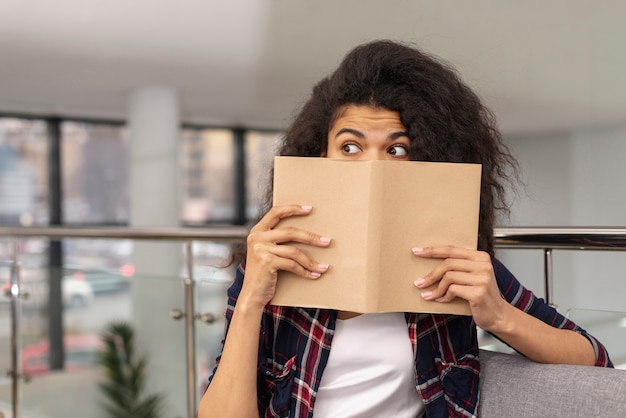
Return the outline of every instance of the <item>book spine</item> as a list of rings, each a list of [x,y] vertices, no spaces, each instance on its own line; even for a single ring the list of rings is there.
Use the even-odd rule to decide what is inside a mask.
[[[367,238],[368,236],[366,291],[366,303],[369,312],[380,312],[381,304],[380,298],[382,289],[380,289],[382,273],[381,268],[381,246],[383,229],[382,221],[385,204],[383,197],[384,191],[384,174],[383,165],[379,164],[375,161],[371,161],[369,169],[370,185],[368,200],[369,206],[367,224],[368,231]]]

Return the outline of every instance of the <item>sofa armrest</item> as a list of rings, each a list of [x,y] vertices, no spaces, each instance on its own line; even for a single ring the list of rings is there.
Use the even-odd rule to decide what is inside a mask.
[[[593,417],[626,417],[626,371],[622,370],[583,366],[538,364],[520,355],[497,353],[481,350],[480,354],[481,368],[481,391],[478,416],[483,418],[518,417],[572,417],[576,416]]]

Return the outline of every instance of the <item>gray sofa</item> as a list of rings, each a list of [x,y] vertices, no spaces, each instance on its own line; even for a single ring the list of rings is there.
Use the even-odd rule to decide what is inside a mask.
[[[626,418],[626,370],[621,370],[582,366],[550,365],[535,363],[519,355],[498,353],[481,350],[481,398],[479,406],[478,416],[483,418],[546,417],[550,418],[569,417],[579,417]]]

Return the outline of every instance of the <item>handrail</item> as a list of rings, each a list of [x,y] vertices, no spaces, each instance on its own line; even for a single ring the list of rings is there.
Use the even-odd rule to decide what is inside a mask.
[[[589,250],[612,251],[626,251],[626,228],[608,227],[516,227],[514,228],[495,228],[494,233],[494,239],[496,247],[502,249],[541,249],[544,253],[544,297],[547,304],[552,305],[554,301],[553,294],[553,263],[552,258],[553,250]]]
[[[495,245],[499,248],[530,249],[586,250],[626,250],[626,228],[602,227],[514,227],[508,228],[494,228]]]
[[[0,227],[0,236],[15,237],[43,237],[53,239],[78,238],[101,239],[121,239],[178,241],[197,240],[208,240],[216,242],[235,242],[245,238],[248,232],[246,227],[229,226],[208,228],[159,227],[59,227]]]
[[[173,227],[147,227],[143,228],[135,227],[0,227],[0,236],[15,237],[44,237],[53,239],[72,238],[116,239],[165,240],[205,240],[223,242],[234,242],[242,240],[247,234],[249,230],[245,227],[229,226],[227,227],[197,228]],[[626,228],[602,227],[503,227],[494,229],[495,245],[499,248],[531,249],[600,250],[626,250]]]

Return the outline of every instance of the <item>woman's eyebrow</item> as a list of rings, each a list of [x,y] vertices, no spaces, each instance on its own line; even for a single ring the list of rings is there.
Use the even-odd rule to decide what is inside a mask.
[[[357,137],[361,139],[365,138],[365,135],[361,132],[353,128],[343,128],[339,130],[335,136],[335,138],[336,138],[342,134],[344,133],[348,133],[352,134]]]
[[[388,136],[388,140],[391,141],[401,137],[409,137],[409,135],[407,131],[400,131],[392,133]]]
[[[335,138],[339,137],[342,133],[349,133],[361,139],[365,139],[365,135],[361,132],[353,128],[342,128],[336,133]],[[387,139],[388,141],[392,141],[398,138],[403,137],[408,137],[409,135],[407,131],[398,131],[389,135]]]

